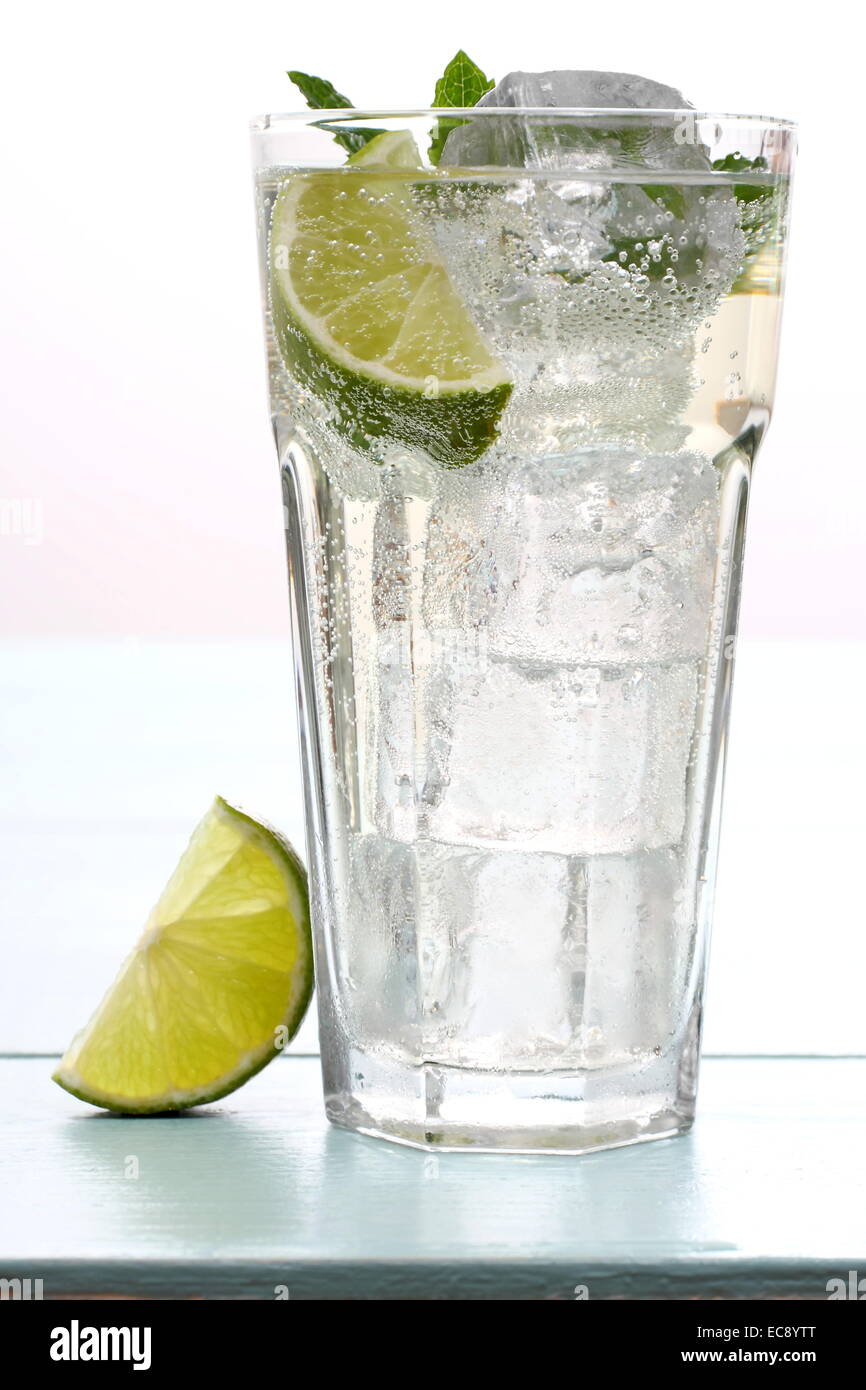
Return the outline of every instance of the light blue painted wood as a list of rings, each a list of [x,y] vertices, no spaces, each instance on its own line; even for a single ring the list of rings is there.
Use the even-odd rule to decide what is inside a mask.
[[[50,1082],[51,1061],[38,1059],[0,1061],[0,1276],[43,1278],[46,1296],[107,1293],[160,1296],[273,1298],[276,1285],[287,1285],[291,1298],[568,1298],[584,1283],[591,1297],[825,1297],[826,1279],[856,1269],[866,1276],[866,1207],[862,1202],[866,1060],[706,1060],[704,1066],[699,1123],[689,1137],[578,1158],[451,1154],[435,1156],[330,1129],[323,1118],[316,1059],[279,1059],[237,1094],[205,1110],[171,1119],[111,1118],[69,1098]]]
[[[299,848],[303,846],[303,803],[295,728],[289,637],[281,641],[213,642],[0,641],[0,919],[8,935],[0,981],[0,1052],[62,1052],[90,1015],[140,931],[194,826],[218,792],[279,826]],[[866,1054],[866,1015],[860,998],[866,969],[866,936],[852,907],[860,898],[861,790],[866,774],[866,726],[861,709],[866,672],[866,642],[743,641],[739,645],[705,1035],[709,1052]],[[814,990],[815,923],[820,923],[821,957],[834,988]],[[315,1051],[316,1033],[312,1012],[292,1050]],[[827,672],[833,672],[833,719],[817,720],[813,712],[826,704]]]

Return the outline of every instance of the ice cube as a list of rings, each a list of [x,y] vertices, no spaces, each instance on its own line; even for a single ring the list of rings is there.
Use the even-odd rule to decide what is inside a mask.
[[[559,70],[539,73],[515,71],[509,73],[478,101],[480,106],[513,107],[633,108],[660,110],[682,109],[692,106],[679,91],[667,85],[630,73],[614,73],[589,70]]]
[[[698,673],[696,663],[577,666],[519,663],[492,658],[454,673],[445,717],[450,725],[436,803],[425,808],[424,829],[434,839],[459,844],[576,855],[618,853],[675,843],[682,833],[685,816],[686,783],[697,709]],[[393,834],[399,818],[391,816],[379,828]]]
[[[426,822],[430,807],[438,804],[447,775],[452,729],[453,692],[452,657],[443,641],[440,650],[435,639],[426,644],[429,655],[418,652],[416,660],[410,647],[383,647],[380,653],[378,691],[378,719],[369,726],[374,745],[370,763],[376,768],[375,821],[387,833],[401,839],[412,840]]]
[[[409,845],[368,835],[351,837],[347,893],[335,916],[335,961],[350,1026],[360,1045],[434,1063],[489,1068],[512,1066],[547,1068],[559,1061],[592,1066],[612,1065],[664,1048],[683,1023],[680,1010],[690,963],[695,919],[694,885],[689,886],[680,851],[672,848],[590,858],[469,848],[424,840]]]
[[[337,915],[338,964],[353,1028],[362,1040],[447,1064],[501,1067],[506,1061],[542,1060],[553,1050],[563,1051],[580,1032],[583,982],[583,924],[573,931],[569,861],[558,856],[494,852],[427,841],[404,844],[369,835],[355,837],[350,852],[350,880],[346,911]]]
[[[645,457],[629,451],[598,450],[579,457],[529,463],[508,479],[502,523],[494,536],[493,553],[497,581],[489,617],[487,639],[490,655],[546,661],[623,663],[701,658],[706,648],[714,574],[719,508],[718,474],[709,459],[693,453]]]
[[[681,853],[669,848],[623,856],[603,856],[582,863],[585,880],[585,938],[586,968],[583,1017],[587,1064],[608,1064],[657,1049],[664,1052],[685,1021],[681,1016],[691,958],[695,920],[694,889],[687,886]]]
[[[348,875],[344,893],[336,898],[334,910],[334,966],[342,988],[345,1008],[351,1019],[352,1029],[360,1039],[399,1039],[405,1048],[418,1044],[419,1000],[416,949],[416,916],[417,878],[415,858],[408,846],[371,835],[349,836]]]
[[[374,698],[365,704],[364,763],[373,781],[373,803],[387,808],[385,814],[399,821],[401,837],[413,835],[416,821],[416,804],[422,794],[425,763],[417,749],[429,750],[432,746],[419,734],[427,709],[439,701],[440,666],[423,621],[423,588],[425,537],[429,522],[432,489],[427,490],[404,468],[387,468],[372,533],[370,617],[372,630],[360,656],[373,671]],[[359,623],[366,608],[359,605]]]
[[[478,647],[491,656],[534,661],[572,663],[621,663],[700,658],[705,651],[714,572],[719,510],[719,477],[710,460],[701,454],[643,455],[631,450],[596,449],[569,456],[533,460],[506,472],[475,475],[472,495],[465,484],[456,495],[445,489],[431,509],[424,580],[424,622],[451,625],[478,633]]]
[[[672,168],[706,167],[706,160],[693,140],[675,140],[676,121],[667,120],[638,127],[632,122],[618,126],[614,115],[609,123],[598,120],[582,122],[565,119],[558,123],[521,117],[505,120],[479,119],[456,126],[447,137],[440,162],[445,166],[494,166],[558,168],[579,162],[584,169],[608,169],[624,157],[654,168],[673,161]],[[478,102],[479,107],[566,108],[608,111],[627,110],[678,111],[691,106],[675,88],[632,74],[585,71],[558,71],[531,73],[517,71],[510,73]]]
[[[430,842],[416,846],[419,877],[423,884],[423,910],[418,921],[418,952],[423,981],[423,1002],[426,1050],[458,1064],[491,1067],[539,1058],[568,1046],[580,1024],[580,965],[570,948],[568,861],[558,856],[480,851]]]

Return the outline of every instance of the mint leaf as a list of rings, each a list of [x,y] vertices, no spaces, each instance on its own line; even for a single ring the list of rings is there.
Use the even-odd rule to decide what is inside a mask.
[[[442,77],[436,82],[433,105],[437,107],[468,107],[476,105],[484,94],[496,85],[468,56],[463,50],[459,50],[454,58],[448,63]],[[438,164],[446,138],[450,131],[465,122],[458,120],[449,120],[440,118],[431,134],[429,157],[434,166]]]
[[[468,107],[476,105],[482,96],[494,87],[494,81],[487,78],[480,68],[473,62],[463,50],[458,50],[457,54],[448,64],[443,75],[436,83],[433,105],[437,107]]]
[[[766,159],[761,155],[752,160],[735,153],[712,162],[712,167],[715,171],[736,173],[749,172],[765,172],[768,167]],[[745,184],[733,184],[733,191],[738,201],[747,203],[771,196],[771,188]]]
[[[354,105],[348,98],[339,93],[331,83],[324,79],[297,71],[288,71],[287,76],[299,89],[309,107],[313,109],[327,109],[350,108]]]
[[[298,71],[288,71],[287,75],[300,91],[310,108],[315,109],[327,109],[352,108],[353,103],[325,79]],[[320,122],[319,126],[333,135],[336,142],[351,153],[361,148],[380,132],[376,130],[346,127],[341,126],[335,127],[326,122]]]

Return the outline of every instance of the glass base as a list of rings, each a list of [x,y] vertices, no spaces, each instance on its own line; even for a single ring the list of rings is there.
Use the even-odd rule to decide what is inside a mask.
[[[413,1065],[395,1058],[351,1050],[340,1078],[325,1076],[326,1116],[336,1126],[433,1152],[460,1151],[579,1154],[680,1135],[692,1126],[695,1106],[695,1066],[683,1066],[680,1054],[603,1069],[497,1073],[423,1063]]]

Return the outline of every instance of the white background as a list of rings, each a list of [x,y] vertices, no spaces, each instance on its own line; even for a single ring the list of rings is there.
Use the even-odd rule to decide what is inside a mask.
[[[794,117],[802,128],[777,413],[757,469],[743,617],[744,637],[717,927],[709,1043],[720,1050],[865,1051],[863,911],[858,869],[863,835],[863,551],[866,480],[861,433],[864,197],[861,44],[846,30],[851,9],[832,2],[798,19],[790,6],[586,6],[442,0],[435,4],[153,3],[143,7],[104,3],[19,5],[4,21],[5,69],[0,89],[3,166],[1,499],[29,499],[38,534],[0,536],[3,731],[4,926],[11,944],[0,1046],[59,1047],[94,999],[61,1002],[64,981],[80,962],[109,975],[189,828],[216,789],[235,795],[299,833],[300,805],[288,675],[278,652],[288,633],[277,475],[266,411],[247,136],[248,117],[300,104],[283,71],[294,66],[327,76],[360,105],[427,105],[444,64],[461,45],[495,78],[510,68],[589,67],[636,71],[679,87],[699,107]],[[51,975],[37,1004],[32,981],[40,967]]]

